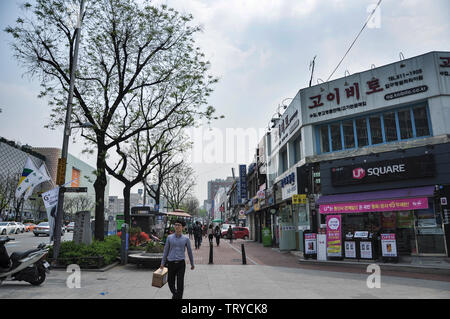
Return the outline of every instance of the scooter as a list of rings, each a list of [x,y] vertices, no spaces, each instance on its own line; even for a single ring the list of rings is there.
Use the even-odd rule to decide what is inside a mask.
[[[25,252],[14,252],[9,256],[5,247],[6,243],[15,239],[8,237],[0,237],[0,285],[6,280],[25,281],[33,285],[40,285],[45,281],[46,273],[49,273],[50,264],[45,259],[49,250],[45,243],[39,245],[37,249],[29,250]]]

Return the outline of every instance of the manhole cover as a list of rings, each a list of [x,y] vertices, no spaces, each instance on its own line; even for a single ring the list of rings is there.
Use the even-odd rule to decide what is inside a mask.
[[[97,280],[107,280],[107,278],[97,278]]]
[[[241,262],[241,259],[232,259],[233,262]]]

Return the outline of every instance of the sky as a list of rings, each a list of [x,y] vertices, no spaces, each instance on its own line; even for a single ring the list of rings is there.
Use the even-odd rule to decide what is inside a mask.
[[[202,26],[202,32],[196,36],[197,44],[211,63],[210,73],[220,79],[208,101],[224,118],[190,131],[195,146],[188,158],[196,172],[197,182],[195,194],[202,205],[207,196],[207,181],[230,176],[232,166],[237,172],[238,164],[251,164],[258,143],[267,129],[270,120],[280,105],[289,103],[299,90],[308,86],[311,75],[310,63],[316,55],[313,83],[328,79],[367,20],[379,0],[158,0],[154,4],[165,4],[183,13],[191,13],[194,18],[193,23]],[[432,51],[450,51],[450,25],[449,21],[450,4],[449,0],[383,0],[379,8],[330,80],[343,77],[347,71],[351,74],[398,61],[401,55],[408,58]],[[37,147],[62,147],[62,128],[53,131],[43,127],[49,120],[49,107],[46,101],[37,98],[40,86],[38,80],[24,75],[25,71],[13,57],[10,45],[11,38],[3,31],[7,25],[13,25],[20,13],[19,6],[22,1],[6,0],[0,2],[0,109],[0,136]],[[83,144],[70,142],[69,152],[95,167],[95,156],[81,154]],[[110,194],[122,197],[122,184],[111,177]],[[134,193],[142,186],[135,186]]]

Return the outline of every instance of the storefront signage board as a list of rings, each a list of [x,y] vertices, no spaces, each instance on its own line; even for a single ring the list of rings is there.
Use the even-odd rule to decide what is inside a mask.
[[[331,178],[333,186],[360,185],[358,184],[377,183],[418,178],[431,177],[435,175],[435,171],[434,158],[432,154],[427,155],[404,158],[367,163],[363,163],[345,166],[331,168]]]
[[[356,258],[356,250],[355,241],[345,241],[345,258]]]
[[[328,204],[320,205],[320,214],[346,213],[357,213],[372,212],[395,211],[413,210],[426,209],[428,208],[428,198],[407,198],[405,199],[379,200],[377,201],[355,202],[345,203]]]
[[[302,125],[310,124],[353,115],[363,112],[369,112],[386,107],[415,101],[442,94],[448,94],[450,76],[442,76],[449,69],[442,66],[442,61],[448,58],[448,53],[442,52],[431,52],[426,54],[392,63],[387,65],[351,75],[338,79],[306,88],[300,91]],[[438,78],[436,74],[442,74]]]
[[[327,256],[332,257],[341,257],[342,253],[342,241],[341,230],[342,226],[341,221],[341,215],[327,215]]]
[[[368,241],[361,241],[360,244],[360,253],[361,259],[372,259],[372,242]]]
[[[382,254],[383,257],[397,257],[397,253],[396,236],[395,234],[381,234],[381,238]]]
[[[317,234],[315,233],[306,233],[305,235],[304,233],[305,243],[305,254],[317,254]]]

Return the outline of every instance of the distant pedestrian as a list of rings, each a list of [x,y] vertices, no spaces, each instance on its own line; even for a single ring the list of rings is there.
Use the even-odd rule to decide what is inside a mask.
[[[214,235],[213,230],[213,226],[214,225],[210,224],[207,231],[209,241],[210,245],[213,243],[213,237]]]
[[[191,239],[193,234],[193,227],[191,223],[188,225],[188,229],[189,239]]]
[[[217,225],[215,228],[214,233],[215,239],[216,237],[216,243],[218,247],[220,243],[220,239],[221,235],[219,226]]]
[[[232,244],[233,232],[231,225],[229,225],[229,227],[227,231],[227,238],[230,239],[230,244]]]
[[[185,249],[187,248],[189,258],[191,266],[191,270],[194,270],[194,260],[189,239],[181,233],[185,224],[183,220],[177,220],[175,223],[175,233],[168,236],[167,240],[164,246],[164,250],[160,268],[162,271],[167,260],[168,276],[168,282],[169,288],[172,293],[172,299],[182,299],[184,288],[184,278],[186,265],[185,260]]]
[[[202,229],[200,224],[197,220],[196,223],[196,224],[193,229],[193,233],[195,242],[195,249],[199,249],[201,245],[202,233]]]

